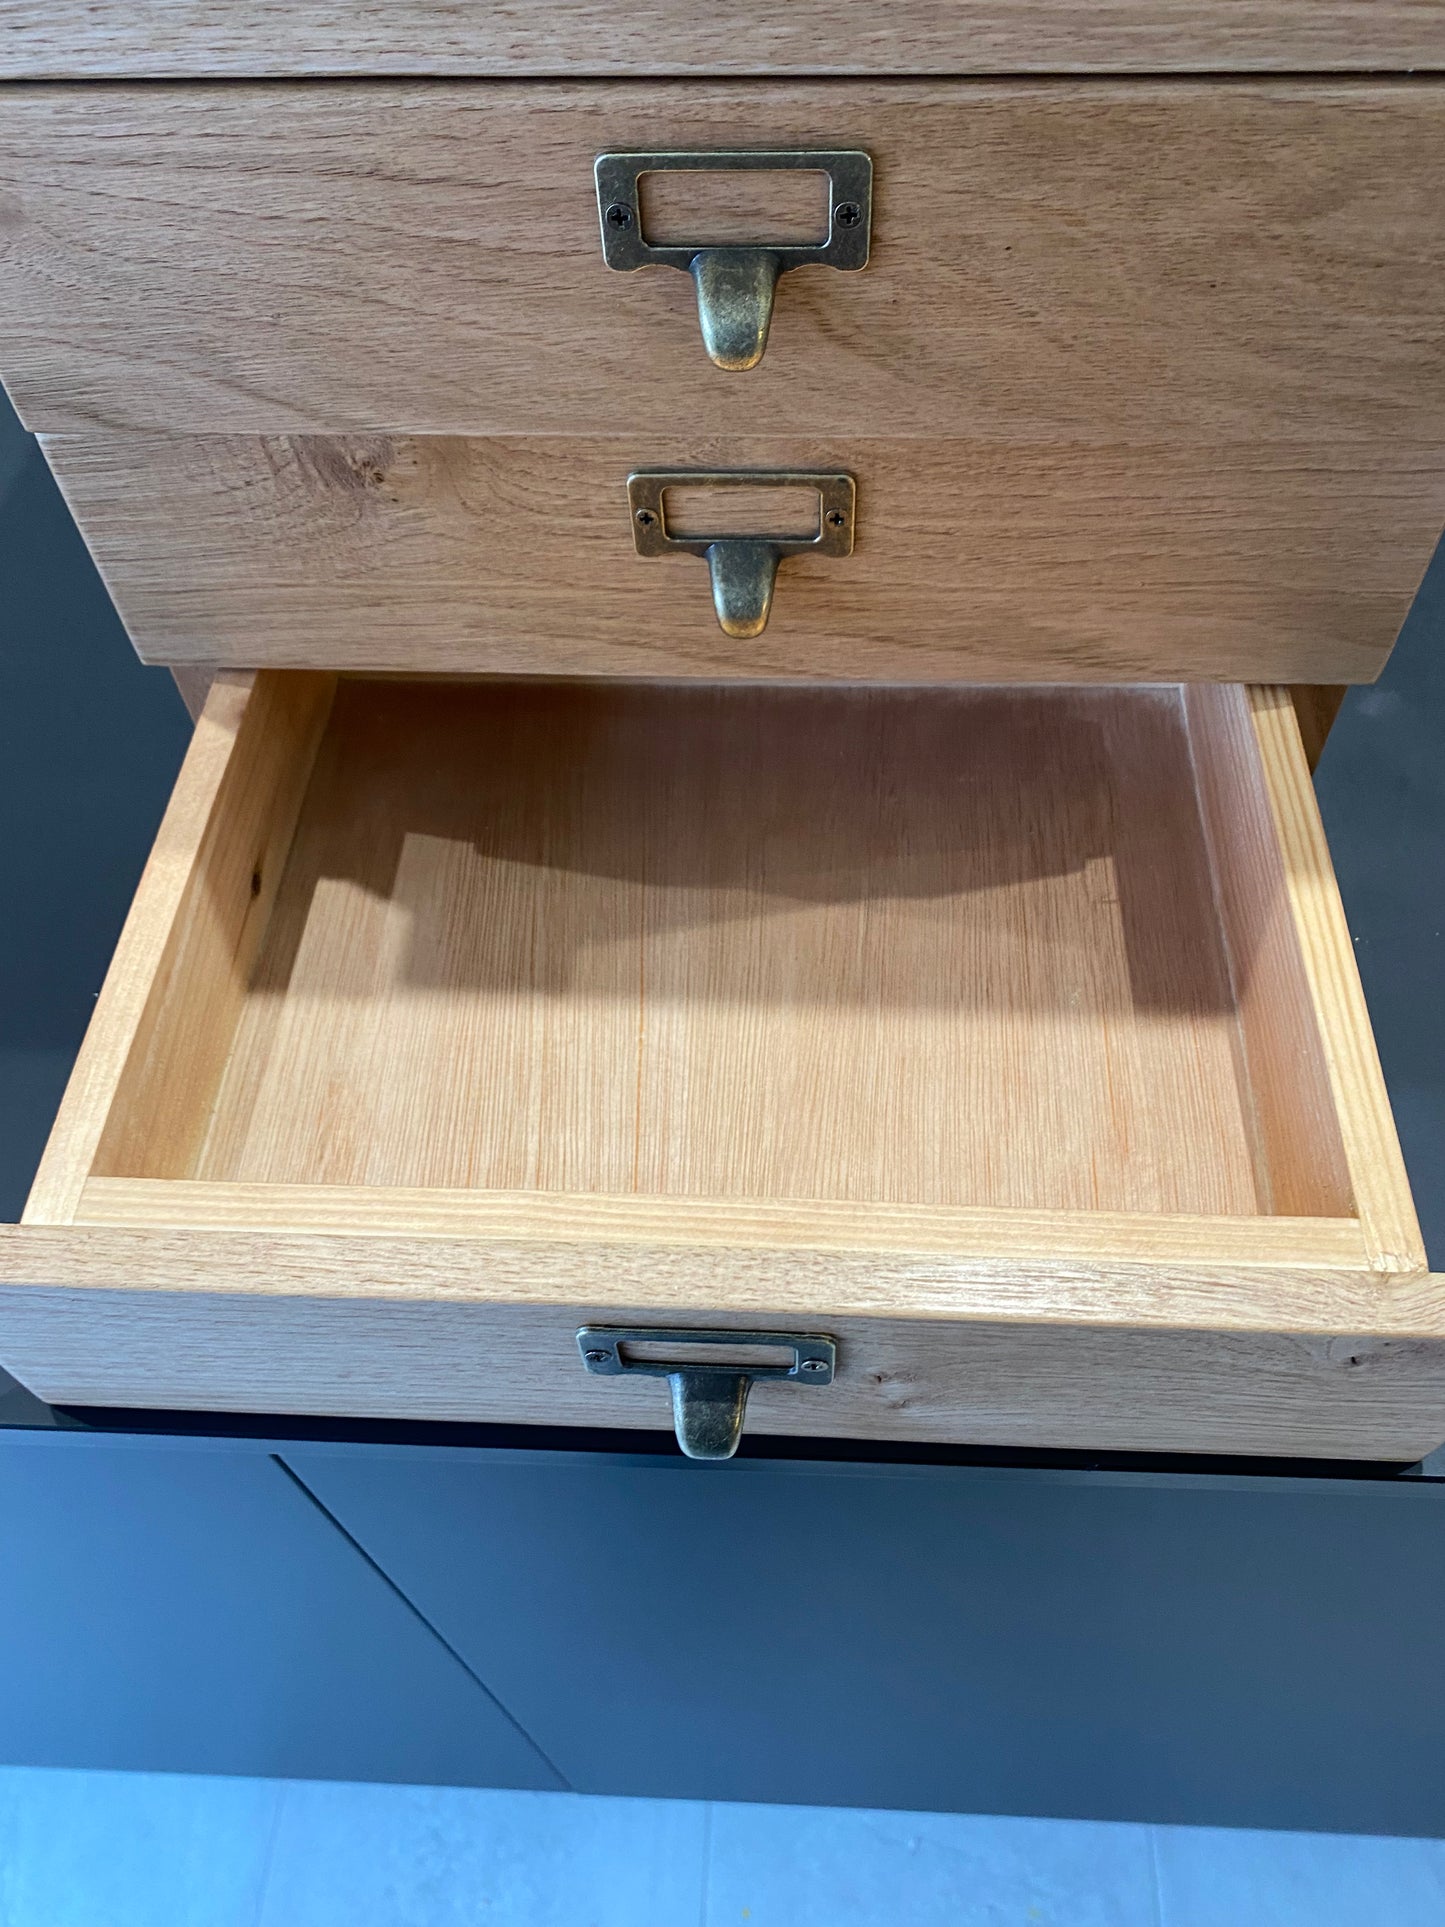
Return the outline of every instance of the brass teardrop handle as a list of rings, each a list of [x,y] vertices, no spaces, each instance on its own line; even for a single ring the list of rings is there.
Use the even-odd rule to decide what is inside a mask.
[[[748,151],[678,151],[602,154],[594,163],[604,259],[609,268],[627,273],[653,264],[687,271],[694,281],[703,342],[710,358],[722,370],[741,371],[756,367],[765,353],[778,281],[783,273],[810,263],[855,272],[868,264],[871,229],[872,163],[868,154],[859,150],[792,149]],[[802,170],[827,174],[829,187],[828,234],[815,243],[734,245],[653,244],[644,237],[639,181],[645,173],[668,171],[724,172]]]
[[[679,554],[701,557],[708,563],[715,612],[724,634],[746,640],[762,633],[769,618],[779,563],[787,556],[803,554],[845,558],[853,549],[856,494],[854,478],[848,473],[799,471],[676,471],[637,471],[628,478],[628,500],[636,551],[647,558]],[[669,488],[771,488],[801,486],[818,492],[818,520],[814,534],[778,535],[762,530],[747,534],[681,534],[668,529],[666,495]]]

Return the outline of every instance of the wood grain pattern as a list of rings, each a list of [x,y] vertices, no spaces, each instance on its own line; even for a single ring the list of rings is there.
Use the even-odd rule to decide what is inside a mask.
[[[271,437],[118,436],[47,439],[44,447],[141,653],[147,660],[414,672],[999,681],[1371,679],[1384,663],[1445,517],[1445,450],[1292,444],[1010,447],[956,439],[761,438],[752,431],[727,442],[670,433],[609,438]],[[851,558],[785,561],[768,630],[748,643],[725,638],[714,617],[704,563],[693,558],[638,559],[628,518],[625,477],[635,467],[847,468],[858,480],[857,545]]]
[[[752,0],[725,10],[678,6],[675,0],[574,0],[564,9],[540,0],[490,0],[486,6],[421,0],[253,0],[245,8],[209,0],[11,0],[0,40],[0,76],[43,79],[293,75],[502,75],[793,73],[814,74],[1306,70],[1445,68],[1445,27],[1436,0],[1273,0],[1266,6],[1218,0],[1008,0],[897,0],[884,12],[859,0],[809,0],[780,8]]]
[[[1437,1277],[1388,1275],[1371,1268],[1355,1221],[1152,1219],[1103,1214],[1101,1224],[1080,1228],[1077,1215],[883,1207],[879,1230],[869,1231],[862,1208],[837,1204],[425,1193],[399,1188],[233,1186],[191,1181],[94,1179],[94,1215],[67,1228],[0,1227],[3,1278],[99,1291],[140,1289],[172,1295],[288,1296],[461,1305],[590,1306],[617,1322],[644,1303],[682,1323],[777,1316],[784,1326],[827,1317],[989,1320],[1074,1327],[1268,1333],[1348,1339],[1368,1330],[1382,1339],[1445,1339],[1445,1294]]]
[[[225,678],[213,698],[230,747],[220,780],[202,740],[187,767],[206,769],[203,831],[183,781],[176,820],[199,845],[187,889],[207,915],[241,902],[214,925],[157,897],[167,960],[101,1102],[110,1116],[93,1175],[714,1197],[826,1198],[1030,1208],[1344,1216],[1353,1208],[1347,1161],[1387,1177],[1377,1212],[1409,1208],[1378,1077],[1330,1085],[1317,1004],[1336,1032],[1364,1025],[1362,1006],[1341,1002],[1328,904],[1338,898],[1285,699],[1209,690],[1173,691],[838,692],[638,686],[344,684],[328,718],[327,679],[266,675],[253,693]],[[1272,1027],[1310,1105],[1258,1104],[1251,1065]],[[1296,925],[1308,919],[1329,965],[1309,974]],[[323,719],[327,732],[303,807],[300,790]],[[107,1001],[96,1028],[126,1030]],[[1192,746],[1204,815],[1187,773]]]
[[[145,871],[27,1205],[27,1213],[51,1222],[70,1218],[79,1200],[77,1177],[86,1169],[172,1170],[194,1138],[229,1049],[255,950],[268,922],[315,750],[329,708],[333,679],[309,675],[268,679],[258,691],[252,678],[224,674],[216,679]]]
[[[1282,688],[1253,688],[1249,693],[1253,729],[1295,926],[1302,938],[1301,955],[1332,1085],[1359,1219],[1376,1265],[1384,1271],[1419,1272],[1427,1262],[1345,918],[1289,692]]]
[[[575,1354],[579,1322],[705,1322],[685,1308],[749,1276],[736,1258],[642,1305],[618,1295],[590,1296],[598,1248],[582,1246],[580,1275],[552,1251],[553,1303],[519,1307],[487,1302],[478,1291],[475,1247],[380,1241],[371,1257],[365,1241],[75,1229],[30,1233],[22,1255],[0,1226],[0,1277],[28,1282],[0,1285],[6,1364],[42,1395],[59,1402],[511,1422],[666,1428],[665,1388],[588,1377]],[[967,1293],[956,1293],[957,1316],[920,1321],[892,1308],[859,1319],[831,1312],[820,1321],[839,1341],[839,1378],[824,1394],[760,1385],[749,1404],[753,1432],[1131,1450],[1170,1450],[1415,1460],[1445,1438],[1444,1280],[1416,1288],[1419,1329],[1393,1337],[1149,1328],[971,1317]],[[732,1316],[770,1328],[817,1329],[819,1315],[798,1316],[791,1261],[782,1253]],[[895,1308],[908,1302],[897,1265],[883,1275]],[[106,1289],[118,1276],[154,1281],[138,1289]],[[820,1297],[803,1266],[801,1300]],[[837,1287],[837,1261],[828,1261],[827,1288]]]
[[[1101,1293],[1100,1281],[1111,1268],[1135,1287],[1126,1305],[1131,1323],[1172,1324],[1188,1314],[1200,1329],[1343,1330],[1380,1313],[1380,1283],[1356,1219],[1125,1213],[798,1200],[691,1198],[540,1192],[92,1177],[85,1184],[75,1222],[132,1227],[485,1241],[511,1250],[519,1262],[487,1290],[507,1301],[538,1302],[555,1286],[543,1248],[595,1246],[620,1259],[642,1246],[669,1255],[690,1288],[695,1268],[746,1252],[765,1266],[768,1253],[801,1252],[861,1260],[835,1287],[843,1296],[822,1300],[799,1283],[799,1307],[864,1314],[895,1305],[902,1279],[870,1278],[868,1258],[908,1256],[907,1303],[921,1316],[958,1309],[953,1292],[966,1287],[989,1315],[1043,1316],[1047,1310],[1082,1321],[1116,1322],[1126,1308],[1121,1288]],[[755,1273],[744,1279],[709,1278],[729,1310],[749,1309],[763,1280]],[[605,1267],[592,1275],[589,1290],[616,1293]],[[997,1263],[1025,1259],[1026,1271]]]
[[[95,1151],[94,1170],[156,1175],[181,1173],[203,1127],[247,997],[255,959],[267,933],[312,766],[332,702],[334,678],[318,674],[269,679],[247,694],[245,713],[231,741],[225,777],[216,793],[184,893],[177,907]]]
[[[58,1149],[64,1222],[0,1233],[4,1352],[25,1379],[53,1398],[617,1424],[660,1422],[642,1387],[613,1399],[577,1365],[572,1335],[581,1319],[836,1329],[846,1362],[836,1401],[764,1398],[758,1428],[866,1436],[1413,1457],[1445,1432],[1445,1290],[1425,1276],[1353,969],[1286,692],[1097,690],[934,693],[341,684],[222,1070],[199,1047],[165,1056],[167,1023],[198,1033],[173,997],[140,1058],[132,1000],[106,992]],[[288,676],[263,674],[238,718],[234,684],[217,688],[181,789],[206,782],[208,721],[286,714]],[[1334,1102],[1288,1111],[1268,1091],[1293,1056]],[[162,952],[191,957],[198,1008],[215,958],[170,936]],[[75,1120],[107,1117],[108,1165]]]
[[[1232,1053],[1235,1024],[1176,695],[1132,691],[934,694],[514,685],[471,689],[344,684],[193,1175],[238,1180],[755,1198],[780,1197],[1228,1214],[1258,1209],[1247,1112]],[[111,1174],[166,1175],[160,1164],[109,1163]]]
[[[1199,801],[1211,856],[1217,903],[1239,1023],[1240,1074],[1252,1091],[1260,1192],[1276,1211],[1317,1213],[1353,1190],[1317,1006],[1299,937],[1285,858],[1271,811],[1268,779],[1252,740],[1256,720],[1248,692],[1240,688],[1192,686],[1184,690]],[[1291,807],[1316,813],[1312,793],[1294,789]]]
[[[129,913],[27,1203],[27,1212],[40,1222],[68,1222],[73,1215],[114,1101],[117,1084],[153,1003],[157,976],[178,919],[194,894],[198,851],[215,817],[217,800],[228,780],[233,750],[248,710],[254,679],[228,676],[219,679],[208,714],[198,724]]]
[[[6,385],[30,427],[48,432],[131,426],[214,432],[622,433],[722,435],[952,435],[1051,452],[1077,445],[1223,452],[1274,442],[1337,466],[1347,445],[1367,462],[1438,460],[1444,443],[1445,85],[1435,82],[939,83],[20,87],[0,95],[0,307]],[[805,268],[784,277],[766,360],[748,375],[720,375],[702,351],[690,278],[667,268],[615,274],[602,265],[592,167],[603,148],[863,145],[875,156],[874,247],[866,272]]]

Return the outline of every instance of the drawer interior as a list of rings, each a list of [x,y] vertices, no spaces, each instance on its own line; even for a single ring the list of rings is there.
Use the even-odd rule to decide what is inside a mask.
[[[249,1187],[255,1214],[284,1213],[287,1187],[357,1186],[1208,1216],[1349,1218],[1360,1210],[1304,911],[1257,722],[1268,711],[1304,773],[1285,693],[1177,686],[940,690],[562,683],[412,683],[267,673],[218,688],[192,758],[220,758],[168,910],[150,879],[158,956],[86,1140],[59,1130],[49,1179],[123,1192],[122,1179]]]

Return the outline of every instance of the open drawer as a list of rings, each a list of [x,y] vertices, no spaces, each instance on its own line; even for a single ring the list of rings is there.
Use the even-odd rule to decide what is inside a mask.
[[[140,888],[25,1216],[0,1242],[0,1357],[42,1397],[77,1403],[622,1426],[666,1424],[667,1385],[584,1363],[764,1365],[778,1353],[577,1337],[581,1327],[832,1339],[837,1368],[755,1385],[748,1423],[761,1432],[1410,1460],[1445,1438],[1445,1290],[1429,1276],[1288,693],[1240,686],[936,689],[372,681],[273,671],[217,681]]]

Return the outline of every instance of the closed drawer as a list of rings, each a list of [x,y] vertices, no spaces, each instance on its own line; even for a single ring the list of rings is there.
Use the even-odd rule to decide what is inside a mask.
[[[1341,681],[1376,675],[1445,520],[1445,199],[1445,82],[410,84],[12,88],[0,96],[3,378],[50,454],[147,658],[414,671],[539,670]],[[704,354],[690,277],[661,267],[613,273],[603,263],[592,162],[601,150],[669,148],[864,147],[875,163],[871,260],[861,274],[805,266],[782,277],[767,354],[749,373],[721,373]],[[856,566],[780,597],[776,652],[720,650],[700,596],[635,565],[621,492],[632,467],[769,459],[855,472],[861,489]],[[778,183],[744,173],[703,237],[754,235]],[[687,177],[670,176],[672,238],[688,235]]]
[[[977,682],[1209,679],[1341,683],[1372,679],[1392,644],[1445,509],[1445,463],[1401,446],[1363,477],[1357,452],[1301,466],[1298,451],[1262,443],[1238,472],[1221,473],[1214,448],[1114,450],[960,443],[934,438],[759,437],[756,432],[702,443],[689,437],[177,436],[47,438],[46,451],[141,655],[148,661],[423,673],[826,678]],[[713,468],[771,473],[824,468],[854,476],[857,503],[852,554],[784,559],[766,631],[746,640],[726,635],[715,618],[705,563],[683,555],[640,558],[634,546],[627,482],[634,468]],[[695,514],[723,516],[724,491],[694,489]]]
[[[823,1334],[838,1345],[833,1383],[759,1385],[750,1422],[763,1432],[1412,1459],[1445,1437],[1445,1298],[1426,1266],[1292,711],[1283,691],[1232,686],[921,692],[608,684],[404,684],[267,671],[219,680],[198,729],[21,1226],[0,1235],[5,1362],[43,1396],[65,1402],[634,1426],[666,1423],[665,1386],[586,1372],[575,1339],[580,1325]]]
[[[1445,413],[1439,285],[1445,258],[1445,80],[1359,82],[904,82],[16,87],[0,93],[6,385],[30,428],[51,433],[130,427],[202,432],[610,433],[944,435],[1038,445],[1207,447],[1225,464],[1259,443],[1440,450]],[[690,277],[664,268],[612,273],[603,263],[593,165],[604,150],[864,148],[874,165],[870,264],[861,274],[807,266],[783,276],[767,354],[749,373],[723,376],[703,353]],[[667,239],[769,240],[752,222],[785,217],[754,173],[698,213],[714,228],[695,238],[674,176]]]

